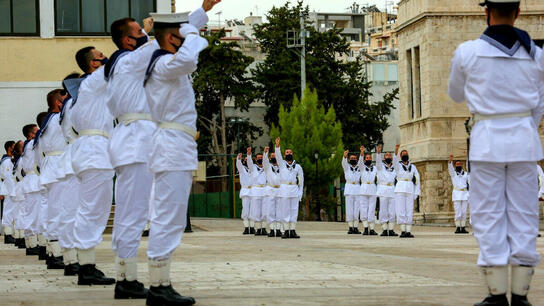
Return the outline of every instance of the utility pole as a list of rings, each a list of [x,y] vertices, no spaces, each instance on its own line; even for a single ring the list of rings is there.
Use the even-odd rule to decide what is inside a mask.
[[[300,26],[301,48],[301,101],[304,96],[304,94],[306,87],[306,66],[305,57],[306,53],[305,42],[306,38],[305,17],[303,11],[301,10],[299,14],[300,20]]]

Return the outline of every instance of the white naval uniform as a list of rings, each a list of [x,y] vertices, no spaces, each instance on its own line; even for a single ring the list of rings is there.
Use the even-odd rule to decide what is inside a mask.
[[[281,212],[282,210],[281,219],[284,226],[284,230],[295,230],[299,208],[299,203],[303,195],[304,183],[303,168],[294,160],[290,165],[287,161],[283,160],[280,147],[275,147],[275,153],[280,171],[280,188],[279,192]]]
[[[353,166],[349,164],[347,158],[342,158],[342,165],[346,182],[344,189],[345,202],[346,216],[346,220],[350,227],[358,227],[359,215],[361,203],[361,193],[360,195],[361,187],[360,183],[361,177],[361,173],[359,165]]]
[[[263,165],[259,166],[253,163],[252,157],[249,153],[247,156],[247,162],[252,184],[252,188],[250,190],[251,207],[250,216],[250,220],[256,222],[256,227],[260,229],[261,228],[267,227],[261,223],[264,221],[266,222],[266,211],[264,207],[264,203],[267,192],[267,179],[265,170]]]
[[[544,195],[544,172],[540,166],[540,165],[537,164],[537,168],[539,187],[539,192],[538,197],[539,199],[543,197]]]
[[[14,168],[13,173],[15,181],[12,200],[15,206],[14,215],[14,229],[16,233],[16,238],[24,238],[24,231],[25,223],[24,219],[25,209],[25,204],[24,200],[25,198],[23,182],[23,177],[21,173],[22,167],[21,155],[14,163]]]
[[[395,168],[397,183],[395,187],[395,202],[397,221],[402,227],[406,226],[406,231],[410,232],[413,219],[414,201],[420,194],[420,178],[419,173],[415,165],[411,164],[410,162],[406,165],[400,161],[398,155],[394,154],[393,159],[393,164]],[[415,178],[415,185],[413,179]]]
[[[41,199],[41,191],[44,189],[40,183],[40,177],[37,171],[36,156],[36,152],[34,149],[34,140],[30,140],[24,148],[24,152],[21,158],[20,163],[25,174],[22,183],[23,191],[25,195],[24,198],[24,222],[25,237],[31,237],[39,234],[39,222]]]
[[[106,226],[111,210],[113,191],[113,179],[114,173],[108,150],[108,138],[113,128],[113,118],[106,106],[106,95],[107,83],[104,78],[103,67],[100,67],[85,78],[80,85],[77,99],[71,110],[71,122],[73,129],[78,136],[71,145],[72,167],[80,182],[79,203],[74,223],[74,246],[80,254],[86,250],[92,251],[102,240],[102,233]],[[112,237],[112,246],[115,250],[117,243],[114,227],[114,233]],[[123,207],[116,207],[115,218],[122,213]]]
[[[382,161],[381,153],[377,153],[377,163],[376,161],[378,183],[377,188],[377,193],[376,193],[380,200],[379,221],[382,225],[383,229],[393,230],[396,216],[395,195],[395,184],[396,174],[393,162],[390,167]]]
[[[153,120],[158,121],[158,126],[151,140],[151,154],[148,168],[154,173],[154,184],[155,188],[151,219],[151,223],[147,256],[152,261],[158,261],[169,260],[173,252],[181,242],[183,232],[186,225],[186,215],[192,180],[192,172],[198,169],[198,158],[197,145],[194,135],[179,129],[188,129],[196,134],[197,113],[195,103],[195,98],[190,75],[196,70],[197,66],[199,53],[208,46],[207,40],[199,36],[199,30],[191,24],[183,24],[179,34],[186,38],[179,50],[174,54],[163,55],[158,58],[145,86],[145,92]]]
[[[14,215],[16,212],[16,203],[13,202],[13,198],[15,195],[14,191],[15,187],[15,179],[13,175],[13,166],[12,159],[9,157],[3,158],[0,164],[0,179],[2,179],[2,191],[0,194],[4,196],[4,206],[2,220],[2,225],[4,229],[4,234],[9,235],[14,235]]]
[[[456,103],[466,101],[470,113],[489,116],[506,115],[502,118],[486,118],[474,124],[470,137],[471,146],[469,156],[471,165],[470,208],[473,230],[480,247],[478,266],[504,266],[508,264],[516,265],[537,266],[541,258],[536,249],[539,221],[537,169],[535,165],[537,161],[543,159],[542,147],[538,132],[538,128],[544,111],[544,59],[541,48],[532,46],[532,55],[518,43],[508,50],[487,35],[482,35],[482,38],[462,43],[455,52],[451,64],[449,95]]]
[[[271,231],[280,229],[280,217],[281,212],[279,202],[279,193],[281,181],[278,164],[274,165],[270,164],[268,157],[268,153],[264,153],[263,158],[263,163],[266,175],[267,183],[266,194],[263,206],[265,211],[264,213],[266,220],[269,225]]]
[[[363,222],[365,229],[370,224],[370,229],[374,229],[376,201],[377,197],[376,195],[377,189],[376,185],[377,169],[374,165],[368,166],[364,165],[364,155],[359,156],[359,162],[358,164],[361,170],[361,184],[360,193],[361,197],[360,210],[360,218]]]
[[[239,178],[241,187],[240,191],[239,196],[242,200],[242,208],[241,217],[244,223],[244,227],[249,227],[250,225],[249,221],[251,200],[250,199],[251,181],[251,177],[249,173],[249,169],[242,164],[241,160],[237,158],[236,161],[236,167],[239,173]]]
[[[452,196],[452,200],[454,204],[455,218],[456,223],[457,227],[464,227],[466,220],[469,197],[468,185],[469,181],[469,173],[463,171],[457,173],[450,161],[448,164],[448,171],[452,181],[453,187]]]

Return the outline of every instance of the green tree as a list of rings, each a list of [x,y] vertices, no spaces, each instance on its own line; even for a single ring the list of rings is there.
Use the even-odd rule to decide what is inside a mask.
[[[373,147],[382,142],[383,131],[389,126],[387,118],[393,107],[392,100],[385,99],[374,103],[369,103],[371,84],[367,81],[363,72],[364,64],[360,58],[349,62],[343,61],[342,56],[349,56],[349,43],[340,35],[341,29],[333,29],[322,32],[316,30],[309,22],[306,29],[310,32],[310,37],[306,41],[306,60],[307,82],[309,87],[316,90],[325,109],[333,107],[344,131],[343,140],[347,147],[357,147],[362,144],[368,147]],[[286,47],[287,41],[286,34],[288,30],[299,29],[299,13],[309,14],[309,6],[304,7],[300,0],[296,5],[291,5],[288,1],[284,6],[272,8],[267,15],[268,22],[254,26],[256,37],[260,44],[261,50],[268,55],[264,62],[260,63],[252,70],[261,100],[269,107],[264,120],[270,126],[278,123],[278,114],[281,105],[287,109],[291,106],[292,94],[300,92],[300,56]]]
[[[284,106],[280,106],[279,115],[279,127],[274,126],[271,130],[270,134],[273,139],[280,137],[282,150],[293,149],[294,157],[303,169],[306,189],[310,196],[305,198],[305,216],[307,220],[311,209],[319,217],[319,206],[314,206],[310,209],[310,202],[319,204],[318,199],[328,192],[328,186],[340,175],[341,169],[340,165],[343,154],[342,126],[336,119],[334,108],[330,107],[326,110],[318,101],[317,91],[306,89],[304,98],[300,101],[295,95],[291,108],[287,110]],[[316,153],[318,155],[316,172]]]

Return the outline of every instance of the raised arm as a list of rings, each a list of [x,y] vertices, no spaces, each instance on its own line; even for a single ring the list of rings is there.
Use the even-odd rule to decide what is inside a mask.
[[[347,161],[347,156],[349,152],[349,150],[346,150],[344,153],[342,161],[342,165],[344,172],[347,172],[349,169],[349,165]]]
[[[281,153],[280,142],[280,138],[278,137],[275,141],[275,153],[278,165],[280,168],[281,169],[285,168],[285,164]]]
[[[383,165],[381,153],[382,149],[382,147],[380,144],[377,148],[376,161],[376,167],[378,171],[382,171],[383,169]]]
[[[399,164],[400,158],[399,160],[398,154],[398,150],[399,152],[400,145],[397,144],[395,148],[395,151],[393,155],[393,165],[396,173],[398,174],[400,169]]]
[[[448,162],[448,170],[449,174],[452,179],[452,181],[455,176],[455,168],[454,170],[452,159],[453,161],[453,155],[450,155]]]
[[[251,147],[248,147],[247,150],[247,160],[246,158],[248,169],[249,169],[249,173],[252,173],[254,170],[254,164],[252,158],[252,151]]]
[[[357,166],[361,169],[364,163],[364,158],[365,148],[366,147],[362,146],[360,148],[360,155],[359,157]]]
[[[236,160],[236,166],[239,173],[246,173],[246,170],[243,165],[241,161],[242,154],[240,153],[239,153]]]
[[[268,179],[272,175],[271,166],[268,158],[269,152],[269,147],[265,147],[263,155],[263,166]]]

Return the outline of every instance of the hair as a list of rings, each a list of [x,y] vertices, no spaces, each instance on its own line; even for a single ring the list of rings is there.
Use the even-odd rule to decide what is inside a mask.
[[[502,18],[515,18],[517,13],[520,6],[520,3],[487,3],[487,5],[489,13],[497,17]]]
[[[91,72],[90,71],[90,62],[93,58],[92,51],[96,48],[92,46],[88,46],[81,49],[76,52],[75,57],[77,63],[80,69],[85,73]]]
[[[16,143],[13,141],[8,141],[6,142],[5,142],[4,146],[6,153],[8,152],[9,148],[10,148]]]
[[[41,112],[37,115],[36,119],[36,123],[37,121],[38,126],[42,127],[45,119],[47,117],[48,113],[49,112]]]
[[[15,144],[14,146],[14,151],[17,152],[19,151],[22,155],[22,151],[24,144],[25,143],[21,140],[18,140]],[[19,150],[15,150],[17,148],[19,148]]]
[[[406,150],[402,150],[400,153],[401,156],[405,151],[407,155],[408,153],[408,151]]]
[[[366,153],[365,155],[364,153],[364,158],[369,157],[373,158],[372,157],[372,155],[368,153]]]
[[[123,37],[127,36],[131,33],[129,33],[130,29],[129,23],[131,22],[135,22],[136,20],[132,18],[123,18],[113,22],[110,27],[110,31],[113,43],[120,49],[123,49],[122,42]]]
[[[51,112],[55,105],[55,103],[62,94],[63,89],[54,89],[47,94],[47,98],[48,112]]]
[[[166,43],[166,38],[169,33],[175,34],[179,37],[181,37],[179,34],[179,27],[162,27],[156,28],[155,26],[154,31],[155,37],[157,41],[161,47]],[[182,39],[182,44],[183,42],[183,37]]]
[[[357,158],[357,156],[353,154],[350,154],[349,156],[350,160],[352,157]]]
[[[455,166],[457,163],[463,163],[459,160],[455,160],[454,163]]]
[[[27,124],[22,128],[22,132],[25,137],[28,138],[30,134],[37,125],[35,124]]]

